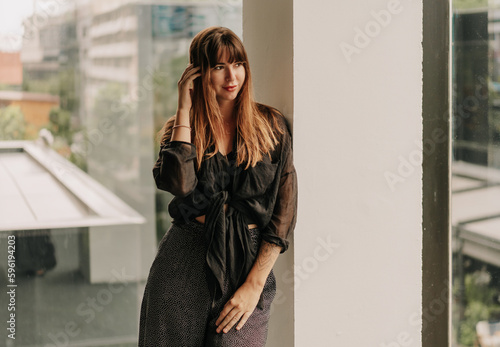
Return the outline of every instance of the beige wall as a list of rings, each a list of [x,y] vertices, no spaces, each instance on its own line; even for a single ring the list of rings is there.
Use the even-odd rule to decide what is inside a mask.
[[[422,171],[421,167],[422,109],[422,2],[406,0],[364,0],[338,3],[319,0],[276,1],[248,0],[244,4],[243,38],[250,55],[258,96],[284,111],[293,123],[295,163],[299,181],[299,207],[298,222],[294,237],[294,268],[289,254],[279,260],[285,263],[277,272],[280,288],[290,290],[290,277],[295,277],[293,299],[275,307],[268,346],[368,346],[385,347],[421,346],[422,269]],[[406,171],[401,175],[402,165],[406,165]],[[293,305],[293,318],[288,312]],[[294,276],[286,272],[293,269]]]

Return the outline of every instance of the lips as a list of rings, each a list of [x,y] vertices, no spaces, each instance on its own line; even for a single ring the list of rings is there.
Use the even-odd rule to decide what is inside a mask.
[[[225,89],[227,91],[232,92],[236,90],[237,89],[237,85],[233,86],[229,86],[225,87],[222,88]]]

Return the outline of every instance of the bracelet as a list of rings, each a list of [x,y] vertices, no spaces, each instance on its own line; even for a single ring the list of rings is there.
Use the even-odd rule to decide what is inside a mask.
[[[186,125],[175,125],[171,128],[174,129],[180,127],[184,127],[190,130],[191,130],[191,127],[190,127]]]

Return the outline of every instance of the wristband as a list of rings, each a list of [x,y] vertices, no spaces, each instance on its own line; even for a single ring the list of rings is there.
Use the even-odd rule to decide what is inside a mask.
[[[186,125],[175,125],[171,128],[174,129],[180,127],[184,127],[190,130],[191,130],[191,127],[190,127]]]

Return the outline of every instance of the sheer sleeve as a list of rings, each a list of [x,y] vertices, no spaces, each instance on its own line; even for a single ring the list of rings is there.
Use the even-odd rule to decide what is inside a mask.
[[[196,156],[196,149],[194,145],[188,142],[176,141],[172,141],[164,143],[160,150],[159,156],[153,168],[153,175],[158,189],[164,190],[169,192],[176,196],[186,196],[194,190],[197,184],[197,180],[194,163]]]
[[[291,136],[287,128],[285,129],[280,146],[280,158],[282,167],[280,175],[279,184],[276,200],[270,222],[263,231],[262,236],[263,240],[277,245],[282,248],[282,253],[288,249],[289,243],[287,239],[293,231],[296,223],[297,205],[297,178],[295,168],[293,162],[293,153],[292,149]]]

